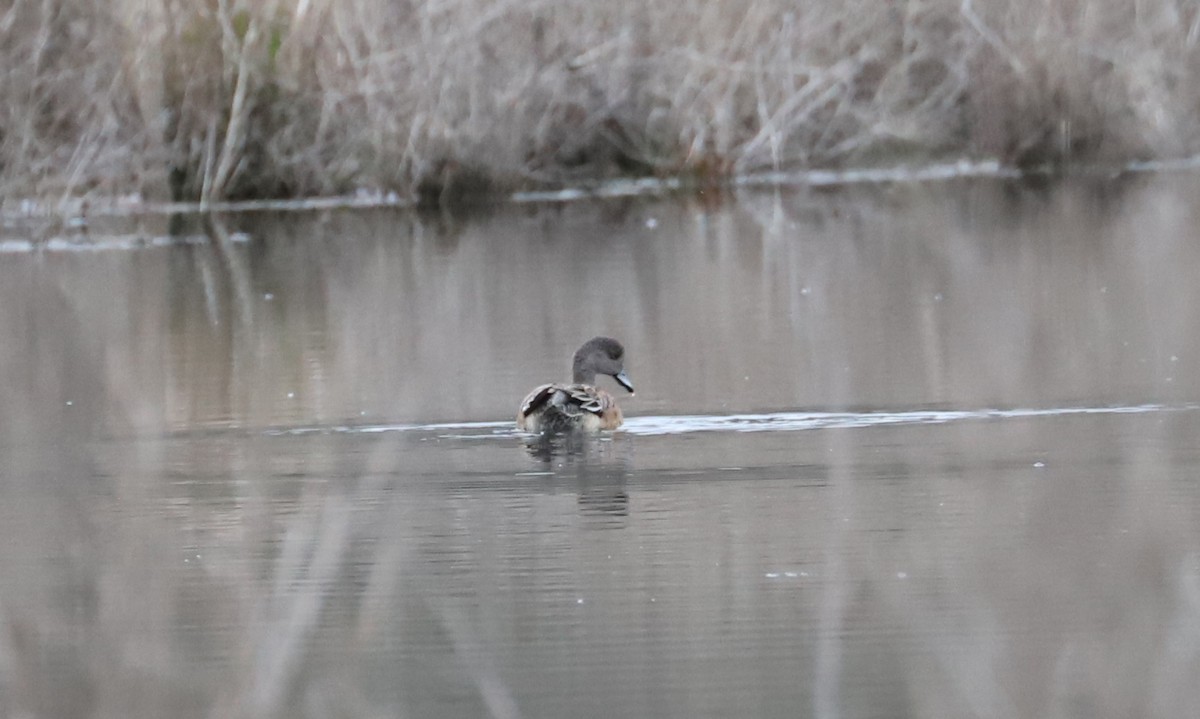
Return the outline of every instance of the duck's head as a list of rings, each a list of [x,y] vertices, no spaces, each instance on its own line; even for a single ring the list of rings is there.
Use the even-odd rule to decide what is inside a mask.
[[[593,384],[597,374],[608,375],[633,395],[634,388],[623,367],[624,348],[617,340],[606,337],[596,337],[584,343],[576,352],[573,361],[573,381],[578,383]]]

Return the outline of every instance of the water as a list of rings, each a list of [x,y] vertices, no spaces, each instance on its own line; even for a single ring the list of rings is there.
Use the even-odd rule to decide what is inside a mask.
[[[13,243],[0,264],[0,401],[0,716],[887,717],[1188,715],[1200,696],[1200,449],[1200,308],[1194,177],[1162,177],[1041,187],[982,180],[830,191],[749,192],[694,201],[627,200],[502,208],[476,220],[419,219],[395,210],[246,213],[170,225],[163,217],[63,236],[32,253]],[[623,340],[637,396],[619,395],[628,425],[616,434],[548,445],[515,432],[511,417],[528,388],[567,375],[572,349],[598,332]]]

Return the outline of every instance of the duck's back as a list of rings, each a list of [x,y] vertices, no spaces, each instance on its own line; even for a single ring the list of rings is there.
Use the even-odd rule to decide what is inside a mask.
[[[517,426],[522,430],[537,433],[608,430],[617,428],[623,421],[622,413],[614,398],[604,390],[588,384],[556,384],[543,385],[533,390],[522,403],[517,416]]]

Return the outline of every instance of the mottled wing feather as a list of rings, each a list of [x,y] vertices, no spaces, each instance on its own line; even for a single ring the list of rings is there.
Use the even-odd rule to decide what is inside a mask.
[[[540,407],[550,398],[559,387],[555,384],[545,384],[536,388],[529,393],[523,401],[519,411],[519,416],[527,416]]]
[[[609,394],[590,385],[576,384],[563,388],[568,394],[571,404],[584,411],[599,415],[612,405],[613,401]]]
[[[517,420],[519,428],[539,431],[547,426],[544,422],[549,418],[550,426],[556,426],[552,417],[556,415],[577,427],[594,427],[602,429],[613,429],[622,423],[622,415],[614,398],[606,391],[587,384],[547,384],[534,389],[523,401]],[[596,420],[583,420],[592,415]]]

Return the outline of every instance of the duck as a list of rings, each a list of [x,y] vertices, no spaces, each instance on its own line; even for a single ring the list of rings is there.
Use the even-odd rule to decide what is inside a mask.
[[[610,337],[597,336],[587,341],[573,355],[573,377],[571,383],[553,383],[541,385],[530,392],[521,403],[516,420],[519,430],[539,434],[554,434],[576,432],[592,432],[617,429],[623,422],[623,414],[614,397],[607,391],[594,385],[598,374],[610,376],[633,396],[634,387],[624,369],[624,348],[621,343]]]

